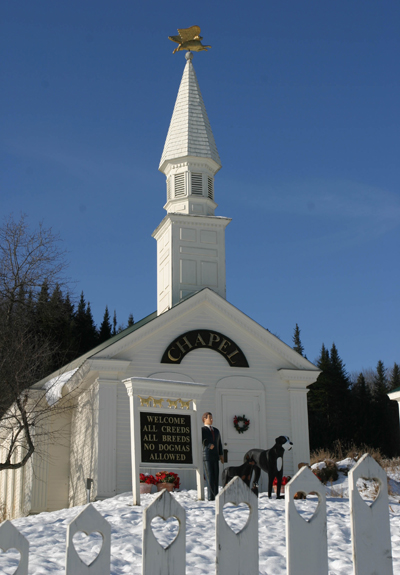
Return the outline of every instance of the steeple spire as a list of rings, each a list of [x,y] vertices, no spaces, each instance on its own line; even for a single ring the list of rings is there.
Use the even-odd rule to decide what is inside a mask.
[[[167,162],[189,156],[209,158],[215,162],[215,174],[221,167],[220,159],[195,72],[192,62],[193,53],[187,52],[185,56],[187,60],[178,93],[163,152],[160,163],[159,170],[164,172]]]
[[[214,176],[221,167],[220,159],[192,62],[193,53],[187,52],[185,56],[187,61],[182,78],[160,163],[159,170],[167,176],[167,203],[165,207],[168,213],[177,212],[213,215],[216,207],[214,200]]]
[[[227,218],[213,216],[217,205],[214,201],[214,177],[221,167],[220,159],[192,62],[193,54],[189,51],[185,56],[187,61],[183,74],[159,167],[167,178],[167,201],[164,207],[167,211],[167,215],[152,235],[157,241],[157,268],[158,314],[162,313],[193,293],[205,287],[212,289],[224,298],[226,297],[225,275],[225,229],[231,220]]]

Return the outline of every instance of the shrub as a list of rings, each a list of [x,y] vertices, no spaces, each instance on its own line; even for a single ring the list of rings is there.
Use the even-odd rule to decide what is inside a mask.
[[[330,459],[326,459],[321,465],[312,469],[313,473],[319,478],[321,482],[325,484],[329,482],[333,482],[337,480],[339,476],[338,469],[336,463]]]
[[[336,441],[332,450],[326,448],[322,448],[311,453],[310,460],[310,464],[312,465],[319,462],[330,460],[336,462],[349,458],[357,461],[366,453],[373,457],[378,464],[384,467],[384,459],[379,449],[368,446],[364,444],[357,446],[354,444],[343,444],[339,441]]]

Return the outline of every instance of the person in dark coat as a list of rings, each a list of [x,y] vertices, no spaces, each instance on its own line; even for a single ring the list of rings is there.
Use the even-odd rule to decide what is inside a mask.
[[[206,482],[208,489],[208,500],[213,501],[218,493],[219,465],[219,462],[224,463],[223,451],[221,437],[219,430],[212,425],[213,420],[212,414],[209,412],[205,412],[202,417],[203,422],[202,433],[203,458],[204,466],[204,471]]]

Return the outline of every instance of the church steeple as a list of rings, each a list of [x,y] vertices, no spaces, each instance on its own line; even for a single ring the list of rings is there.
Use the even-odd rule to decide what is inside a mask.
[[[213,215],[217,206],[214,202],[214,176],[221,167],[220,159],[192,62],[193,54],[187,51],[186,56],[187,63],[184,70],[160,163],[159,170],[165,174],[167,179],[167,202],[164,206],[168,213],[175,212]]]
[[[225,229],[231,219],[213,216],[217,205],[214,200],[214,177],[221,167],[220,159],[192,62],[193,54],[189,51],[186,55],[186,64],[180,86],[160,163],[159,170],[165,174],[167,181],[167,201],[164,207],[168,213],[152,235],[157,241],[157,273],[158,314],[162,313],[193,293],[205,287],[209,287],[225,298],[226,294],[225,275]]]

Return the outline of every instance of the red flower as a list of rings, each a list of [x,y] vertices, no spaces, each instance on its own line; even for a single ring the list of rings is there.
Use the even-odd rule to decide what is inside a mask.
[[[173,483],[175,488],[175,489],[179,489],[180,485],[180,481],[179,477],[176,473],[163,471],[161,472],[157,472],[156,475],[156,483]]]
[[[140,473],[140,483],[144,483],[152,485],[152,484],[156,484],[157,482],[153,475]]]

